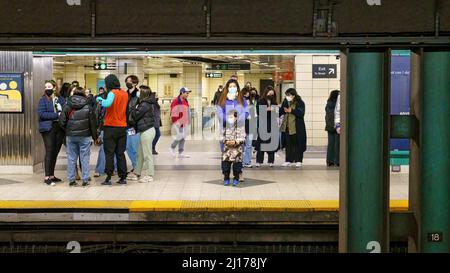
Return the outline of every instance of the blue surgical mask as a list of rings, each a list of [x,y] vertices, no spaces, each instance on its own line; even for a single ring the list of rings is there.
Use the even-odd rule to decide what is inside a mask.
[[[237,93],[237,87],[230,87],[228,90],[228,92],[233,94]]]

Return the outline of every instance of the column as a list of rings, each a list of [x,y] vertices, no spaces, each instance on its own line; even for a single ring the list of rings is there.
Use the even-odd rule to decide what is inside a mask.
[[[388,159],[389,137],[389,57],[390,52],[385,50],[367,50],[350,49],[342,53],[342,70],[346,75],[342,75],[341,116],[342,133],[340,187],[340,251],[356,253],[379,252],[389,252],[389,246],[389,164]]]

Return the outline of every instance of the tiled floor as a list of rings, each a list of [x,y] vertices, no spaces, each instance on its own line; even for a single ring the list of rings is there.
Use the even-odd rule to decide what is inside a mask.
[[[148,184],[140,184],[136,182],[131,182],[126,186],[114,185],[110,187],[101,186],[102,177],[94,180],[89,187],[84,188],[80,187],[69,188],[67,182],[60,183],[53,187],[49,187],[42,182],[43,173],[38,173],[31,175],[5,175],[0,178],[0,200],[337,200],[339,193],[339,173],[337,169],[328,169],[324,166],[325,161],[323,151],[309,152],[305,157],[304,166],[298,169],[292,168],[283,168],[279,166],[283,161],[284,155],[281,151],[276,159],[277,168],[264,167],[259,169],[245,169],[244,176],[247,180],[238,187],[223,187],[220,169],[220,154],[218,144],[214,141],[205,142],[199,141],[188,141],[186,145],[186,152],[192,156],[188,159],[173,159],[168,152],[169,139],[164,137],[158,145],[160,154],[155,158],[156,172],[155,181]],[[408,199],[408,176],[407,169],[403,168],[403,173],[391,173],[391,199]],[[67,173],[63,170],[66,168],[65,151],[62,151],[59,158],[57,176],[64,179]],[[91,156],[91,165],[95,165],[97,149],[95,147]]]

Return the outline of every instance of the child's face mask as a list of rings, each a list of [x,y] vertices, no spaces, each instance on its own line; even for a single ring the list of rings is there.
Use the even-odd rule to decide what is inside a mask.
[[[234,124],[235,122],[235,118],[233,117],[227,117],[227,120],[228,124]]]

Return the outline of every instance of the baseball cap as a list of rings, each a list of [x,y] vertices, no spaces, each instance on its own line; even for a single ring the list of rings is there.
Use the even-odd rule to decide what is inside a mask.
[[[186,87],[182,87],[180,90],[180,94],[185,93],[189,93],[192,91]]]

